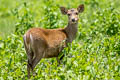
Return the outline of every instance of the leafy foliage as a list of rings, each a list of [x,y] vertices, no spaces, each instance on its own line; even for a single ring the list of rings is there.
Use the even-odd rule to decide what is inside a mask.
[[[25,2],[24,1],[24,5],[22,5],[21,9],[16,8],[13,12],[13,13],[18,19],[18,20],[15,26],[15,33],[19,34],[18,35],[22,34],[22,36],[25,32],[25,31],[34,26],[34,23],[33,18],[31,14],[32,13],[28,7],[27,3]],[[30,6],[30,5],[29,4],[29,6]]]
[[[105,80],[103,79],[110,80],[119,80],[120,78],[120,16],[119,9],[115,6],[119,4],[118,1],[105,0],[102,2],[99,0],[91,0],[93,1],[87,0],[83,1],[75,0],[75,3],[73,3],[73,0],[60,1],[50,0],[43,0],[45,1],[40,1],[22,2],[15,6],[14,5],[14,9],[10,10],[11,12],[7,15],[7,12],[3,13],[4,10],[2,6],[0,9],[2,12],[0,16],[4,15],[10,16],[11,15],[15,16],[16,22],[15,28],[15,32],[11,34],[4,39],[0,37],[0,79],[3,80],[24,80],[28,79],[27,76],[27,57],[24,48],[22,35],[30,28],[40,25],[40,27],[45,28],[59,28],[65,26],[67,21],[65,16],[64,18],[61,14],[59,9],[59,5],[64,5],[64,4],[68,7],[77,7],[76,5],[81,2],[85,4],[85,10],[80,16],[79,26],[78,31],[77,38],[69,45],[70,46],[65,48],[62,52],[65,56],[61,62],[60,66],[57,66],[57,62],[55,58],[47,59],[42,59],[38,65],[36,67],[37,76],[31,78],[36,80],[40,79],[41,80],[54,80],[52,79],[59,80]],[[36,11],[38,10],[37,9],[43,9],[41,10]],[[38,5],[41,4],[41,6]]]

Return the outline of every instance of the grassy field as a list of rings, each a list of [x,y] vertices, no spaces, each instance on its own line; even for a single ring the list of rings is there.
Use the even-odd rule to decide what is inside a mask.
[[[51,28],[49,29],[56,28],[62,28],[67,25],[67,16],[61,14],[59,7],[64,6],[68,8],[77,8],[78,5],[83,4],[85,5],[85,11],[79,15],[80,21],[79,19],[79,24],[77,36],[70,46],[66,48],[62,51],[65,56],[61,62],[60,66],[57,66],[57,62],[55,58],[49,59],[42,59],[38,65],[36,67],[35,71],[37,72],[37,76],[31,78],[31,79],[36,80],[120,80],[120,5],[120,1],[118,0],[0,0],[0,80],[27,80],[27,57],[24,49],[22,36],[29,28],[34,27]]]

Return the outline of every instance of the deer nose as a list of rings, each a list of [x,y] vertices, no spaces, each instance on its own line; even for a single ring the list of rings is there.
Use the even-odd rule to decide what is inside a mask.
[[[72,19],[72,22],[75,22],[75,19]]]

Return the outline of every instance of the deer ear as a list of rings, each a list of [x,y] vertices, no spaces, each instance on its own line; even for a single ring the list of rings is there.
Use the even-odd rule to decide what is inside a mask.
[[[84,5],[82,4],[80,5],[79,5],[77,9],[79,13],[84,11]]]
[[[64,7],[60,7],[60,9],[63,15],[64,13],[64,15],[68,13],[67,12],[68,10]]]

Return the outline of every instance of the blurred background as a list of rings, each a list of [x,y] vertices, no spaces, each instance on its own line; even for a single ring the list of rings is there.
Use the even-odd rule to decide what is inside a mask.
[[[51,2],[48,0],[0,0],[0,37],[4,37],[4,38],[11,33],[14,33],[15,29],[16,24],[17,26],[18,21],[19,18],[15,16],[17,16],[19,13],[19,16],[23,16],[25,13],[25,9],[27,9],[29,13],[30,17],[31,15],[33,19],[32,21],[34,21],[34,25],[37,27],[45,27],[41,24],[46,21],[45,20],[44,18],[47,17],[46,14],[47,11],[45,10],[47,9],[49,13],[49,8],[54,8],[52,12],[52,10],[50,10],[51,12],[48,16],[53,13],[53,17],[58,16],[59,16],[58,23],[63,26],[63,24],[66,24],[67,22],[67,17],[61,14],[59,8],[59,6],[64,6],[68,8],[77,8],[78,5],[83,4],[85,5],[85,9],[84,13],[83,13],[79,15],[83,15],[79,18],[85,23],[82,23],[81,21],[82,26],[84,24],[83,29],[85,26],[88,30],[88,28],[92,22],[97,21],[97,18],[96,21],[94,15],[98,12],[102,13],[102,10],[103,12],[105,8],[109,8],[110,6],[114,8],[118,11],[120,10],[120,4],[119,0],[53,0],[53,2]],[[26,1],[26,7],[24,4]],[[18,13],[16,12],[14,11],[18,11]],[[59,27],[57,23],[57,26]],[[107,14],[106,16],[108,16]],[[49,29],[49,26],[48,27]]]
[[[85,8],[84,12],[79,14],[79,18],[80,18],[78,26],[78,32],[76,38],[71,44],[69,47],[67,47],[62,51],[65,56],[61,62],[60,66],[57,66],[57,62],[55,58],[47,59],[42,59],[38,65],[36,67],[35,71],[37,72],[37,76],[31,78],[34,80],[120,80],[120,1],[118,0],[0,0],[0,80],[27,80],[27,57],[24,49],[23,40],[23,36],[26,31],[30,28],[35,27],[39,27],[48,29],[63,28],[67,25],[68,20],[66,15],[62,15],[59,8],[60,6],[64,6],[67,8],[77,8],[80,4],[84,4]]]

